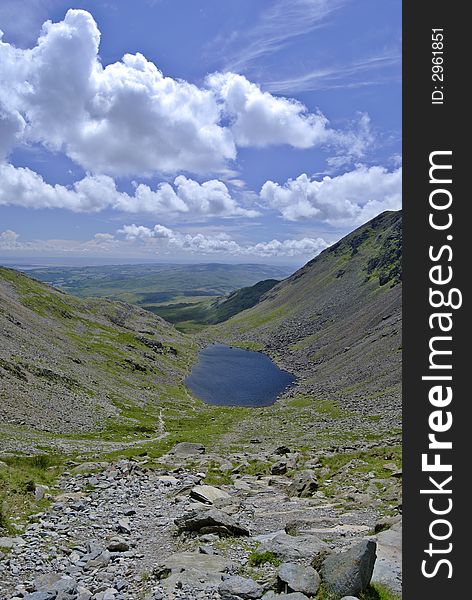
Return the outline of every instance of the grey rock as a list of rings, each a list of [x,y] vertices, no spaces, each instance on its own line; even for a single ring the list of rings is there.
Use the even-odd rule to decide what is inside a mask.
[[[121,518],[118,520],[117,529],[120,533],[130,534],[131,532],[131,528],[129,519],[125,517],[126,518]]]
[[[322,564],[320,573],[324,584],[328,591],[340,598],[347,595],[356,596],[363,592],[368,586],[371,580],[376,558],[376,542],[372,540],[364,540],[347,550],[337,554],[333,554],[327,557]]]
[[[318,489],[318,481],[312,470],[303,470],[296,474],[293,480],[288,489],[288,494],[291,496],[304,497],[308,497],[312,496]]]
[[[169,454],[182,457],[197,455],[205,453],[205,448],[202,444],[186,442],[182,442],[175,445],[171,450]]]
[[[107,549],[111,552],[125,552],[129,550],[129,545],[127,541],[123,538],[119,536],[112,538],[108,544]]]
[[[358,600],[358,598],[353,596],[344,596],[344,597],[340,599],[343,600]]]
[[[0,537],[0,548],[12,549],[13,548],[20,545],[24,545],[26,543],[25,542],[22,538],[18,537]]]
[[[190,586],[195,590],[205,590],[210,587],[217,587],[221,582],[223,573],[228,571],[233,567],[232,563],[220,556],[203,554],[191,552],[174,553],[161,564],[154,569],[154,574],[158,579],[162,579],[161,584],[165,589],[169,591],[186,585]]]
[[[77,591],[77,600],[90,600],[91,596],[93,595],[91,591],[84,587],[80,586],[78,586]]]
[[[173,520],[179,531],[193,531],[205,534],[210,533],[216,533],[224,535],[245,536],[249,536],[249,530],[238,522],[231,516],[221,510],[214,508],[207,510],[195,510]]]
[[[40,591],[36,591],[25,595],[22,600],[53,600],[57,597],[57,592],[55,591],[48,591],[44,592]]]
[[[36,484],[35,489],[35,500],[38,501],[42,500],[47,492],[49,491],[49,487],[45,485]]]
[[[154,571],[155,575],[159,578],[163,577],[166,572],[181,572],[186,570],[193,569],[209,573],[214,572],[224,573],[231,568],[232,563],[226,559],[218,555],[209,555],[193,552],[181,552],[172,554],[160,565]]]
[[[192,488],[190,492],[190,496],[195,499],[201,502],[212,504],[218,499],[222,498],[229,499],[230,497],[228,493],[213,486],[207,485],[200,485]]]
[[[282,475],[286,473],[287,471],[287,463],[284,459],[273,464],[271,468],[271,474],[276,475]]]
[[[55,573],[46,573],[34,579],[34,586],[37,591],[41,591],[69,592],[74,592],[77,588],[77,581],[72,577]]]
[[[291,452],[290,448],[284,445],[277,447],[274,452],[274,454],[279,455],[286,455],[291,453]]]
[[[239,576],[231,576],[223,581],[218,587],[218,591],[222,599],[223,600],[249,600],[262,598],[263,592],[263,588],[258,583],[251,579]]]
[[[402,525],[401,520],[393,524],[391,528],[376,535],[377,543],[377,558],[372,576],[372,582],[377,582],[382,584],[398,594],[401,594],[402,588]]]
[[[288,562],[303,559],[309,562],[313,561],[320,553],[325,552],[329,550],[329,546],[319,538],[313,535],[291,536],[283,532],[276,534],[273,538],[267,540],[262,543],[259,549],[262,553],[266,551],[271,552],[284,561]]]
[[[108,550],[104,550],[104,551],[100,553],[97,557],[88,560],[84,567],[85,570],[91,570],[97,568],[103,568],[107,566],[110,562],[111,558],[110,554]]]
[[[279,567],[278,576],[278,591],[287,593],[292,592],[301,592],[307,595],[312,596],[316,594],[320,585],[320,577],[316,570],[312,567],[294,563],[284,563]]]

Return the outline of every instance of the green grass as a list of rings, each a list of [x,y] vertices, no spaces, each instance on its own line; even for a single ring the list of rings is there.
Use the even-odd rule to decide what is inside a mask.
[[[394,447],[386,446],[388,447],[376,447],[365,451],[338,453],[331,456],[324,456],[319,459],[326,472],[320,481],[323,491],[328,495],[335,495],[336,481],[336,476],[347,464],[352,463],[352,467],[349,471],[349,475],[344,474],[342,484],[346,484],[346,478],[355,480],[357,475],[373,472],[376,479],[389,478],[392,472],[384,467],[385,463],[392,462],[400,466],[402,459],[402,451],[400,446]],[[360,461],[354,463],[351,461]]]
[[[385,586],[378,583],[374,583],[369,586],[369,588],[361,595],[359,600],[401,600],[401,596],[391,590]]]
[[[231,476],[231,471],[223,470],[221,469],[220,464],[216,461],[211,461],[205,465],[205,469],[206,475],[204,479],[204,483],[208,485],[218,486],[225,485],[229,485],[233,483]]]
[[[48,500],[35,501],[34,492],[37,483],[51,487],[55,482],[63,469],[64,455],[46,455],[3,457],[2,460],[7,466],[0,469],[0,528],[9,533],[15,533],[14,523],[24,525],[28,516],[47,506]]]
[[[272,552],[268,551],[260,552],[256,549],[251,552],[248,557],[248,565],[254,567],[258,567],[267,564],[271,564],[275,566],[279,566],[283,562]]]
[[[385,586],[377,583],[373,583],[359,596],[359,600],[401,600],[401,596],[392,591]],[[316,600],[339,600],[339,596],[329,592],[322,584],[316,596]]]

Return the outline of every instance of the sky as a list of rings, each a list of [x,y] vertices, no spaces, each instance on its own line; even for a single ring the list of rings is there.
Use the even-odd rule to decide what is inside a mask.
[[[160,262],[252,262],[301,265],[353,229],[384,211],[401,208],[401,0],[133,0],[85,0],[72,3],[61,0],[21,0],[1,0],[0,7],[0,253],[2,259],[54,257],[83,261],[145,259]]]

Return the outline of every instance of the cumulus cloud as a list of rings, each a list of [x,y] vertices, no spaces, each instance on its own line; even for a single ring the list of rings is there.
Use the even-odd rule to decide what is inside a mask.
[[[325,176],[322,180],[310,179],[305,173],[294,179],[289,179],[283,186],[268,180],[262,187],[260,197],[270,207],[279,211],[284,218],[291,221],[312,218],[326,222],[333,225],[344,226],[363,223],[385,210],[398,210],[401,206],[401,191],[402,173],[401,168],[391,171],[379,166],[367,167],[361,166],[356,169],[333,178]]]
[[[207,81],[208,85],[215,93],[222,105],[224,112],[230,119],[232,133],[237,144],[241,146],[267,146],[271,144],[288,144],[298,148],[308,148],[327,141],[328,137],[327,125],[329,121],[320,113],[314,114],[308,113],[307,108],[296,100],[273,96],[261,90],[259,86],[249,81],[243,76],[232,73],[217,73],[208,77]]]
[[[355,134],[330,129],[327,118],[319,112],[310,113],[304,105],[293,99],[273,96],[243,76],[232,73],[217,73],[208,77],[204,85],[200,87],[186,81],[164,76],[157,66],[140,54],[125,54],[121,61],[103,67],[99,59],[100,33],[92,16],[84,10],[70,9],[61,23],[46,22],[35,47],[25,50],[0,41],[0,151],[5,156],[12,147],[21,141],[38,143],[52,150],[65,152],[71,159],[91,173],[119,176],[183,171],[195,173],[217,172],[237,157],[237,146],[263,147],[272,144],[287,144],[301,149],[323,144],[350,147],[357,157],[364,152],[364,146],[356,145]]]
[[[14,250],[19,248],[20,244],[18,241],[19,234],[11,230],[6,230],[0,233],[0,249],[9,250]]]
[[[42,240],[40,239],[23,241],[17,232],[10,230],[0,232],[0,250],[9,252],[8,251],[32,253],[51,253],[51,252],[63,254],[87,254],[91,255],[100,254],[110,254],[115,251],[119,250],[120,242],[116,239],[114,235],[106,233],[96,233],[92,239],[84,241],[61,239],[54,239]]]
[[[133,213],[143,213],[173,215],[187,215],[207,217],[228,217],[239,216],[254,217],[258,215],[258,211],[242,208],[231,195],[225,184],[216,180],[212,180],[200,183],[179,175],[174,182],[174,187],[168,183],[160,183],[154,191],[146,184],[138,184],[133,195],[118,191],[114,180],[108,175],[90,175],[68,187],[61,185],[50,185],[37,173],[27,168],[21,167],[17,168],[10,164],[0,163],[0,205],[12,204],[32,208],[63,208],[78,212],[98,212],[107,208]]]
[[[323,238],[315,238],[289,239],[281,241],[274,239],[268,242],[261,242],[254,244],[240,244],[225,233],[220,233],[212,235],[206,235],[199,233],[194,235],[178,232],[158,224],[153,227],[139,226],[135,224],[130,224],[122,227],[117,233],[122,234],[127,241],[140,242],[149,248],[169,248],[182,250],[197,254],[224,254],[236,256],[280,257],[315,256],[330,245]]]
[[[192,233],[182,233],[157,223],[154,227],[132,224],[127,224],[117,231],[117,235],[106,233],[96,233],[92,239],[83,241],[70,239],[22,240],[17,232],[10,230],[0,231],[0,251],[19,253],[50,253],[76,255],[141,256],[149,257],[159,255],[217,255],[229,257],[262,257],[266,258],[289,257],[299,257],[312,258],[329,246],[328,242],[321,238],[286,239],[281,241],[276,239],[266,242],[240,244],[225,232],[212,234]]]

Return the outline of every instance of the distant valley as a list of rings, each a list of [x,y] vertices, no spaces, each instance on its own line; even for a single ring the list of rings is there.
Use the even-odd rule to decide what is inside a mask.
[[[278,281],[290,275],[293,270],[287,267],[251,264],[228,264],[210,263],[193,265],[161,264],[93,266],[85,267],[52,267],[28,269],[26,273],[61,290],[80,297],[103,297],[138,305],[163,317],[183,331],[194,331],[205,325],[225,320],[240,310],[254,305],[262,294]],[[226,297],[243,288],[249,288],[256,284],[256,288],[233,295],[226,304]]]

